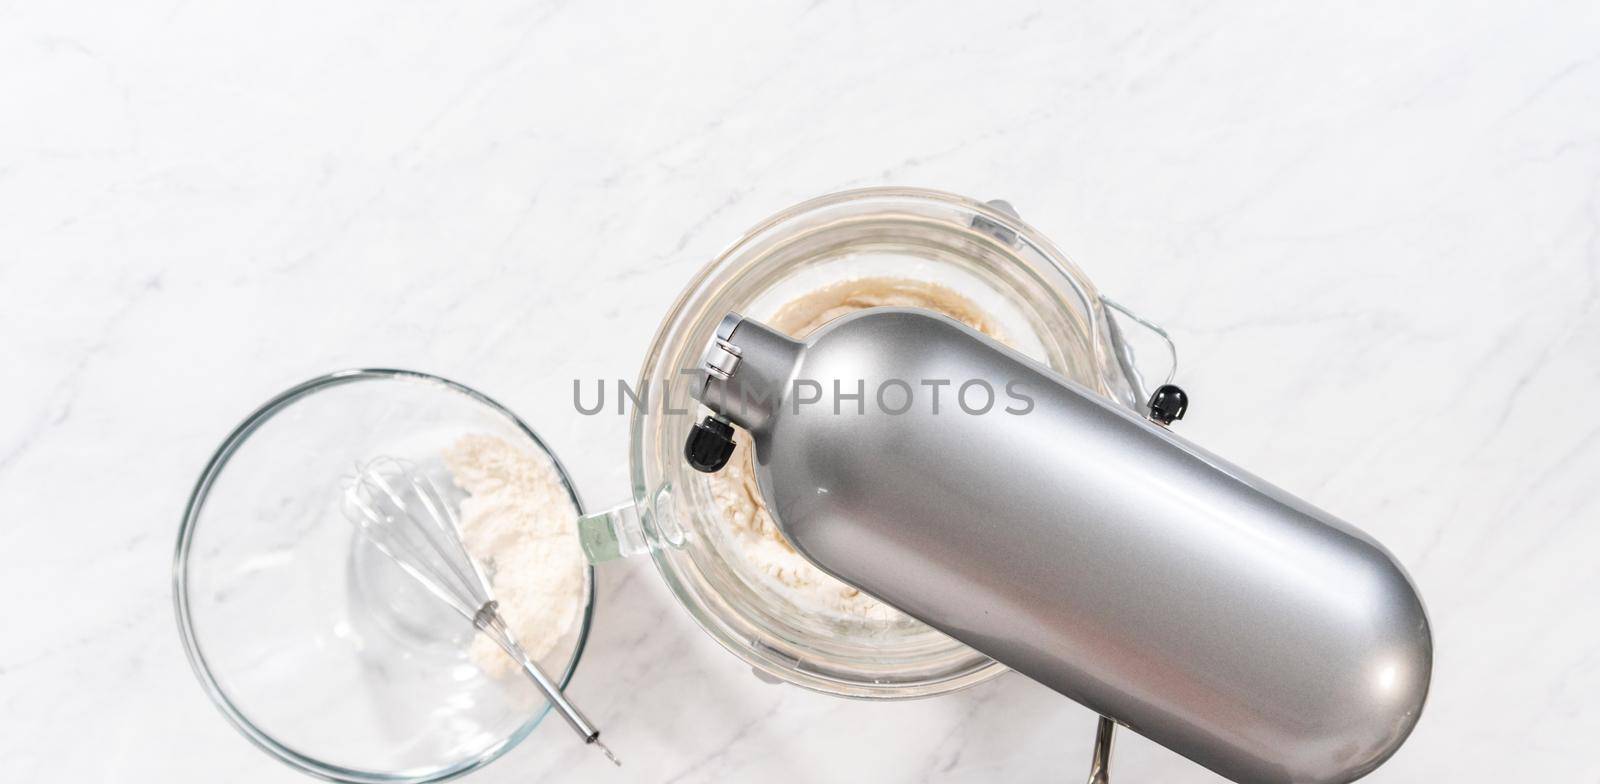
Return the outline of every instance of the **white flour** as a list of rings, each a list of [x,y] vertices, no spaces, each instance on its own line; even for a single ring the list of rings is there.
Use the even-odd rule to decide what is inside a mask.
[[[770,587],[802,609],[843,622],[914,623],[908,616],[821,571],[795,550],[782,535],[762,501],[746,439],[741,438],[725,470],[710,476],[714,501],[729,525],[729,533],[748,568]],[[912,307],[940,312],[1004,342],[1005,338],[989,317],[963,295],[944,286],[900,278],[866,278],[830,285],[783,305],[765,324],[800,339],[829,321],[853,311],[875,307]]]
[[[575,625],[581,612],[585,593],[586,563],[576,531],[577,511],[548,457],[525,450],[495,435],[463,436],[443,454],[455,484],[470,494],[459,506],[463,540],[468,552],[485,568],[501,613],[511,631],[533,660],[542,660]],[[475,635],[470,652],[472,660],[489,675],[504,676],[518,667],[487,635]]]

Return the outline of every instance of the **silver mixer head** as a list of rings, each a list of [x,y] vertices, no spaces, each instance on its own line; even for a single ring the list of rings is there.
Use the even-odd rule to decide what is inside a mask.
[[[1143,417],[951,319],[926,311],[880,307],[840,317],[800,342],[752,320],[729,315],[706,348],[695,397],[715,414],[686,444],[690,464],[715,471],[729,423],[747,431],[763,501],[788,541],[820,568],[1061,693],[1232,780],[1292,784],[1344,784],[1373,770],[1397,750],[1419,718],[1431,680],[1432,640],[1427,614],[1404,569],[1372,537],[1173,434],[1163,424],[1182,416],[1187,398],[1175,387],[1163,387]],[[969,383],[1023,393],[1028,405],[969,408],[952,397]],[[925,382],[946,384],[943,404]]]

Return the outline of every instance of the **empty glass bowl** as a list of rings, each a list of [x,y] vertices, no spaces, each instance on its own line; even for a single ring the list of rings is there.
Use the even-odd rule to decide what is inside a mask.
[[[325,376],[292,388],[253,413],[222,443],[196,486],[184,519],[174,565],[174,589],[180,628],[190,661],[213,701],[250,741],[310,775],[351,782],[434,782],[476,769],[527,737],[549,709],[544,699],[521,673],[499,678],[485,675],[466,655],[475,630],[369,544],[341,513],[343,483],[361,465],[381,454],[427,464],[464,434],[490,434],[549,457],[569,492],[575,516],[582,508],[568,476],[534,432],[504,408],[472,390],[437,377],[392,370],[357,370]],[[541,663],[565,688],[581,657],[593,608],[593,579],[588,570],[580,619]]]

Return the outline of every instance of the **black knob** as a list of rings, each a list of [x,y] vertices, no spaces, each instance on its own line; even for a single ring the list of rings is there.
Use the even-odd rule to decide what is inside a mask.
[[[1176,385],[1166,384],[1157,389],[1152,395],[1149,402],[1150,418],[1163,425],[1168,425],[1172,422],[1183,418],[1188,406],[1187,394]]]
[[[718,417],[706,416],[701,422],[693,426],[685,444],[684,454],[690,466],[699,471],[712,474],[722,469],[730,458],[735,448],[732,425]]]

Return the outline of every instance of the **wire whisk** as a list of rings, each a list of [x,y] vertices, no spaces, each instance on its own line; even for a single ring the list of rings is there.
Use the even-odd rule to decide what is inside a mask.
[[[360,468],[345,490],[343,512],[374,547],[441,601],[473,624],[479,632],[486,635],[508,654],[584,741],[600,749],[615,765],[621,762],[599,739],[600,732],[563,694],[560,688],[524,650],[503,620],[485,574],[463,545],[456,511],[429,477],[409,462],[390,457],[379,457]]]

